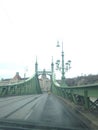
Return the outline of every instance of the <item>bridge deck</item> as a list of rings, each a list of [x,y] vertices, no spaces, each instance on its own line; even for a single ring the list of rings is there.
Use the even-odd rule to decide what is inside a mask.
[[[51,126],[55,127],[71,128],[80,129],[80,128],[84,130],[87,129],[91,130],[90,129],[88,126],[88,124],[85,124],[84,121],[82,121],[79,115],[74,111],[72,111],[72,109],[68,107],[69,106],[62,101],[64,100],[62,100],[56,96],[52,94],[48,95],[49,94],[44,94],[40,95],[35,95],[21,96],[17,96],[4,98],[0,98],[0,120],[17,120],[21,121],[32,122],[32,124],[39,125]]]

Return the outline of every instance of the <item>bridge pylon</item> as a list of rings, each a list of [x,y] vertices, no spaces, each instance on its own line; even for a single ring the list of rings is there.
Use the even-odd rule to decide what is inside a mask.
[[[38,67],[37,56],[36,58],[35,69],[35,75],[38,75]]]
[[[54,68],[53,57],[52,58],[51,69],[52,75],[54,71]]]

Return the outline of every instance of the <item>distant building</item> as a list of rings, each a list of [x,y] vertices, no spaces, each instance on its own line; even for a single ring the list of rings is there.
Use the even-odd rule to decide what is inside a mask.
[[[46,73],[45,74],[43,70],[43,73],[40,79],[39,80],[42,91],[45,92],[49,91],[51,86],[51,81],[47,78]]]
[[[2,79],[0,82],[0,86],[6,85],[14,83],[18,83],[27,79],[29,78],[21,78],[21,75],[20,77],[19,72],[16,72],[15,76],[11,79]]]
[[[13,83],[18,82],[22,80],[21,75],[20,77],[19,72],[16,72],[16,74],[10,81],[10,83]]]

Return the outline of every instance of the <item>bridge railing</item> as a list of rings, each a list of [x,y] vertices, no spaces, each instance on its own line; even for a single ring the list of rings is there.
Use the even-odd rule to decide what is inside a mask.
[[[76,104],[80,104],[84,105],[84,108],[89,109],[92,104],[90,100],[90,98],[94,98],[97,99],[98,97],[98,84],[92,84],[80,86],[67,87],[65,86],[61,87],[60,84],[57,83],[54,74],[52,77],[52,91],[53,93],[63,97],[66,98],[70,99],[72,101]],[[96,105],[93,101],[94,108],[95,106],[98,110],[98,102],[96,102]]]
[[[18,83],[13,83],[6,85],[0,86],[0,96],[4,96],[19,95],[34,94],[40,94],[41,92],[40,86],[39,82],[38,77],[39,76],[35,75],[30,78],[26,80],[22,81]]]

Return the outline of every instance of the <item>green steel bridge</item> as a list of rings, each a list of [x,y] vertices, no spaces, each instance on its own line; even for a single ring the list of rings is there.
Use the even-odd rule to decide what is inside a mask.
[[[42,92],[39,81],[39,75],[42,75],[44,73],[50,76],[51,82],[50,92],[54,94],[70,100],[76,104],[80,104],[84,106],[84,108],[89,110],[90,109],[94,109],[98,110],[98,84],[91,84],[87,85],[77,86],[70,87],[65,84],[62,85],[58,84],[55,78],[54,69],[54,64],[52,60],[51,67],[51,71],[38,71],[38,64],[36,60],[35,67],[35,74],[33,76],[26,80],[22,81],[18,83],[12,83],[7,85],[1,86],[0,87],[0,97],[9,96],[23,95],[38,94],[42,94]],[[95,98],[96,100],[93,102],[89,99],[91,98]]]
[[[93,123],[88,124],[87,120],[80,116],[81,114],[77,113],[75,109],[75,111],[68,106],[68,102],[82,107],[84,110],[88,111],[90,110],[98,113],[98,84],[92,84],[81,86],[71,86],[73,87],[67,86],[67,85],[64,81],[64,77],[63,79],[63,83],[59,84],[56,79],[55,77],[54,68],[54,64],[52,60],[51,66],[51,70],[49,71],[44,70],[39,72],[38,68],[38,64],[36,60],[35,67],[35,74],[31,77],[26,80],[22,81],[18,83],[13,83],[1,86],[0,87],[0,128],[5,128],[3,127],[7,126],[6,129],[13,129],[19,126],[19,128],[22,127],[30,127],[31,129],[31,126],[35,128],[35,124],[38,127],[43,127],[43,125],[46,129],[51,126],[53,128],[67,128],[69,129],[67,130],[76,130],[76,128],[80,130],[80,129],[89,128],[87,129],[98,127],[96,124],[98,124],[98,123],[94,117],[94,119],[90,117],[93,122]],[[41,75],[46,75],[50,76],[50,88],[47,92],[43,93],[39,79],[40,74]],[[90,98],[95,98],[96,100],[95,101],[91,101]],[[70,129],[69,128],[70,126],[72,128]],[[19,121],[22,120],[22,122]]]

